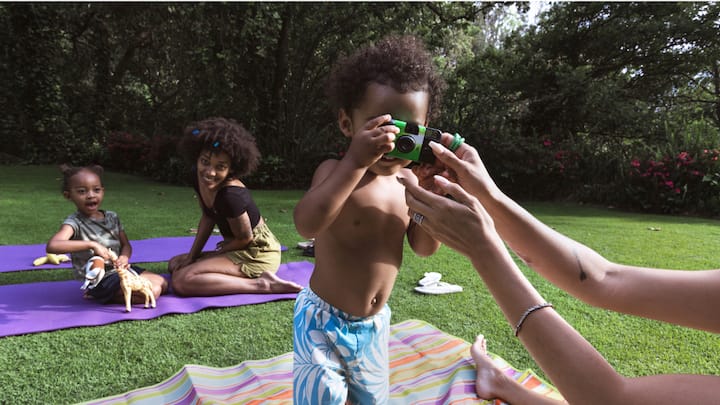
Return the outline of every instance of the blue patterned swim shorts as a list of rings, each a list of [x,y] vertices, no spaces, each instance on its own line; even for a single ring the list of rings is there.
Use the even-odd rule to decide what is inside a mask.
[[[352,316],[332,306],[320,298],[308,287],[300,292],[296,300],[294,314],[294,353],[293,380],[294,404],[344,404],[348,399],[355,404],[386,404],[389,399],[389,333],[391,312],[389,306],[385,305],[379,313],[369,317],[360,317]]]

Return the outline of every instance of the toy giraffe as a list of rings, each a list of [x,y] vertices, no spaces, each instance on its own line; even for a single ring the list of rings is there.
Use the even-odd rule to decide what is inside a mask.
[[[129,264],[126,265],[117,267],[117,271],[120,279],[120,284],[126,307],[126,312],[131,312],[131,304],[132,294],[135,290],[141,292],[145,297],[145,308],[149,308],[149,306],[156,307],[156,301],[152,289],[152,282],[129,271]]]
[[[131,306],[132,294],[135,290],[141,292],[145,297],[145,308],[149,308],[149,306],[156,307],[156,301],[152,289],[152,283],[148,280],[140,276],[129,270],[130,264],[126,264],[116,268],[119,277],[121,290],[123,295],[126,307],[126,312],[131,312]],[[114,261],[118,257],[111,251],[111,256]]]

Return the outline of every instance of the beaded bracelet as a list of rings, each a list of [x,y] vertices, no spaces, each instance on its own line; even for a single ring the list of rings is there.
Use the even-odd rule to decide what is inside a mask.
[[[525,321],[529,315],[538,310],[548,307],[553,307],[552,303],[543,303],[532,306],[525,311],[516,325],[515,330],[515,336],[517,337],[522,326]]]

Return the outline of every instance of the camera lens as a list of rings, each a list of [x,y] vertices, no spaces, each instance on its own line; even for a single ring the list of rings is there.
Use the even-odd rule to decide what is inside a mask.
[[[400,152],[406,154],[412,152],[415,148],[415,142],[413,138],[409,136],[401,136],[397,141],[396,145],[396,149]]]

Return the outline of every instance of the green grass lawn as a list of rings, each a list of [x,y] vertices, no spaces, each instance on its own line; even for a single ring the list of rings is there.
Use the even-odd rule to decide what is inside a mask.
[[[208,310],[186,315],[169,315],[154,320],[122,322],[100,327],[79,328],[46,333],[0,338],[0,403],[74,403],[116,394],[163,381],[187,363],[221,367],[232,366],[244,360],[265,358],[292,351],[292,300],[257,305]],[[702,219],[625,213],[607,209],[555,203],[531,203],[524,206],[554,229],[594,248],[609,259],[635,265],[685,269],[720,268],[720,221]],[[511,329],[468,261],[445,247],[432,257],[420,259],[408,249],[390,302],[393,324],[411,318],[424,320],[449,333],[471,342],[479,332],[489,339],[489,349],[519,368],[531,368],[543,374],[512,333]],[[565,294],[521,265],[528,277],[546,299],[624,375],[633,376],[661,373],[695,373],[720,374],[720,336],[593,308]],[[0,166],[0,244],[45,243],[75,207],[60,194],[60,174],[54,166]],[[118,212],[130,239],[189,235],[189,229],[196,226],[200,211],[191,189],[153,182],[129,175],[105,173],[106,197],[102,207]],[[292,211],[303,191],[254,191],[254,196],[271,229],[290,250],[284,254],[283,262],[306,260],[294,246],[301,238],[294,229]],[[415,293],[413,287],[426,271],[440,271],[446,281],[464,286],[464,293],[429,297]],[[0,285],[72,278],[69,270],[53,270],[0,273]],[[142,265],[155,272],[165,272],[164,262]]]

